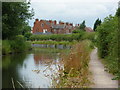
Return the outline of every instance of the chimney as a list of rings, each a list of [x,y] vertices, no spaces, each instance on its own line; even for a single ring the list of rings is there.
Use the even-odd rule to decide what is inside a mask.
[[[57,23],[56,19],[54,22],[55,26]]]
[[[40,20],[39,19],[35,19],[36,22]]]
[[[71,24],[70,22],[70,26],[73,26],[72,22]]]
[[[66,21],[66,25],[69,25],[68,21],[67,23]]]
[[[61,25],[64,25],[66,23],[59,21],[60,26]]]
[[[35,19],[34,26],[39,20],[40,19]]]
[[[52,24],[54,22],[52,20],[48,20],[50,21],[48,22]]]
[[[44,21],[42,20],[41,18],[40,22]]]

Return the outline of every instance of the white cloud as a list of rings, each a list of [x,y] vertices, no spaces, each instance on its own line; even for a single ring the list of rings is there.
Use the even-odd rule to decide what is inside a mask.
[[[118,0],[83,0],[85,1],[81,0],[38,0],[40,1],[36,0],[31,0],[31,7],[34,8],[35,14],[34,18],[45,19],[51,19],[55,20],[56,19],[57,21],[61,20],[75,23],[79,23],[83,21],[81,20],[86,20],[86,22],[88,26],[92,26],[94,21],[98,18],[101,18],[102,19],[110,14],[114,14],[117,7]],[[31,22],[30,20],[30,25],[33,26],[33,22],[35,20],[32,20]]]
[[[48,2],[51,3],[55,2],[59,3],[63,2],[61,3],[65,3],[68,2],[66,3],[73,2],[116,2],[117,1],[118,2],[120,0],[31,0],[31,2],[46,2],[44,3]]]

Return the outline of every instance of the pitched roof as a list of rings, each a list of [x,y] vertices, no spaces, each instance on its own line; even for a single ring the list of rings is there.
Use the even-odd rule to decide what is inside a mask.
[[[86,32],[94,32],[92,28],[90,27],[85,27]]]
[[[64,29],[65,27],[65,25],[61,25],[57,24],[58,25],[52,25],[52,28],[57,29]]]

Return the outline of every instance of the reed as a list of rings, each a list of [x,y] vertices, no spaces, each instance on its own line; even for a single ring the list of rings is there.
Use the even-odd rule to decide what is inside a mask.
[[[65,88],[87,88],[91,82],[90,81],[88,77],[89,77],[89,73],[88,64],[90,59],[89,55],[92,49],[90,46],[91,45],[91,41],[86,40],[84,41],[83,41],[74,45],[69,54],[67,55],[63,53],[62,55],[61,53],[62,61],[64,64],[64,69],[63,67],[62,72],[59,73],[59,77],[58,78],[59,82],[57,83],[55,87],[58,88],[62,88],[60,87]]]

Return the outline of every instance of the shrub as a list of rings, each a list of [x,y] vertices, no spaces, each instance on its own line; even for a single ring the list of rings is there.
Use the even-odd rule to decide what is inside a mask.
[[[64,34],[61,34],[57,35],[59,34],[47,35],[32,35],[30,38],[31,41],[38,40],[36,41],[41,40],[49,40],[62,41],[68,41],[79,40],[77,41],[81,40],[81,38],[83,34],[84,33],[79,33],[73,34],[75,33],[71,34],[66,34],[68,35]]]
[[[11,52],[11,47],[9,43],[9,40],[3,40],[2,43],[2,54],[7,54]]]
[[[31,48],[31,46],[30,42],[26,42],[24,36],[20,35],[19,35],[17,36],[16,36],[15,40],[3,40],[2,43],[2,54],[7,54],[11,53],[22,52]]]
[[[18,37],[17,35],[14,41],[13,39],[10,43],[12,51],[16,52],[20,52],[24,51],[26,47],[25,46],[25,40],[24,36],[20,35]]]
[[[79,29],[77,30],[72,31],[72,33],[84,33],[84,31]]]
[[[119,43],[118,36],[119,32],[118,31],[118,17],[114,16],[112,16],[110,15],[109,17],[105,18],[103,23],[97,28],[98,33],[97,40],[98,52],[100,57],[103,58],[106,65],[106,68],[108,68],[108,71],[118,76],[119,71],[118,68],[118,62],[119,56],[118,56],[120,51],[119,51],[118,47]],[[120,74],[119,77],[120,79]]]

